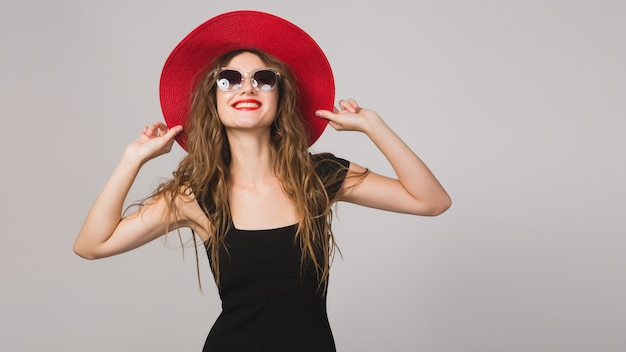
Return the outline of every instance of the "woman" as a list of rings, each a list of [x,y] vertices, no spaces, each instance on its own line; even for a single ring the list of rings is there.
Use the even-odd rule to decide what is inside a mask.
[[[331,227],[331,206],[339,200],[395,212],[431,216],[441,214],[450,206],[450,198],[427,167],[374,111],[363,108],[353,99],[341,100],[338,109],[317,109],[335,89],[314,89],[316,79],[333,81],[325,58],[313,40],[295,26],[272,15],[248,11],[239,11],[218,16],[189,35],[172,54],[164,70],[161,86],[161,98],[167,124],[157,122],[144,128],[140,137],[126,148],[121,160],[90,210],[73,247],[78,255],[91,259],[106,257],[131,250],[178,228],[188,227],[204,242],[222,301],[223,309],[206,341],[203,351],[335,351],[335,346],[326,313],[326,288],[334,244]],[[364,132],[378,147],[394,168],[397,179],[382,176],[330,154],[311,155],[307,149],[321,133],[326,122],[336,129]],[[125,217],[121,217],[123,204],[135,177],[145,162],[170,151],[175,139],[189,152],[169,181],[162,184],[138,210]],[[289,57],[293,46],[267,44],[267,35],[258,36],[259,28],[267,28],[274,35],[285,35],[305,48],[300,58]],[[206,51],[206,57],[198,58],[193,36],[199,33],[212,39],[229,35],[228,46],[218,45]],[[193,64],[178,65],[176,60],[181,57],[208,62],[199,79],[197,69],[186,70]],[[177,85],[181,82],[194,82],[195,89],[188,98],[185,89],[164,89],[169,84]],[[258,23],[253,32],[217,33],[225,28],[247,28],[251,23]],[[322,68],[316,69],[314,63],[302,65],[302,60],[312,60]],[[254,37],[252,44],[241,37]],[[193,48],[193,56],[186,51],[186,46]]]

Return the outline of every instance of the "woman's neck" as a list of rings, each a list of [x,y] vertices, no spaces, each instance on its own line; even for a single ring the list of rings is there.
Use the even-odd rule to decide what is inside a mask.
[[[231,153],[231,179],[234,183],[252,185],[264,182],[270,177],[274,176],[271,163],[271,153],[269,141],[269,136],[266,138],[261,137],[249,138],[244,138],[240,135],[238,136],[229,136],[230,149]]]

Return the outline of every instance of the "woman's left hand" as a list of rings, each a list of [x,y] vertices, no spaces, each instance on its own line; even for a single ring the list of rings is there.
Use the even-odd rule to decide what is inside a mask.
[[[316,111],[316,116],[326,119],[335,130],[342,131],[357,131],[367,133],[372,130],[375,123],[381,120],[380,116],[374,111],[360,107],[354,99],[339,100],[339,109],[334,108],[332,112],[327,110],[320,110]]]
[[[333,112],[326,110],[320,110],[316,111],[317,116],[328,120],[330,125],[337,130],[346,130],[364,132],[385,156],[393,168],[396,174],[396,179],[370,172],[362,179],[358,177],[351,178],[347,177],[341,188],[346,192],[341,192],[338,199],[374,208],[403,213],[432,216],[441,214],[451,205],[451,199],[432,173],[424,163],[397,134],[389,128],[375,111],[361,108],[354,99],[339,100],[339,109],[335,108]],[[351,162],[348,173],[355,175],[363,174],[365,169]]]

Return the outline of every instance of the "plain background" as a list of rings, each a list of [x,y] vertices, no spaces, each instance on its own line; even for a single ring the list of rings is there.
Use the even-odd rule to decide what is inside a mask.
[[[453,207],[439,218],[414,217],[340,204],[335,228],[343,259],[337,257],[332,271],[328,307],[339,351],[427,351],[431,352],[540,351],[626,351],[626,226],[624,222],[626,101],[626,5],[621,1],[369,1],[166,1],[53,1],[1,0],[0,5],[0,100],[2,165],[0,194],[3,235],[0,244],[0,351],[199,351],[221,307],[204,255],[200,257],[203,293],[198,288],[193,250],[181,252],[174,235],[166,242],[157,240],[133,252],[98,261],[85,261],[72,253],[72,244],[87,210],[117,162],[125,145],[138,136],[142,126],[161,118],[158,94],[159,71],[173,47],[193,28],[219,13],[239,9],[269,11],[299,25],[316,39],[328,57],[335,72],[337,98],[355,97],[364,106],[377,110],[394,130],[427,162],[454,199]],[[312,150],[330,151],[384,174],[393,174],[383,157],[364,135],[328,129]],[[172,153],[148,164],[141,173],[128,201],[143,197],[172,172],[183,153],[177,145]]]

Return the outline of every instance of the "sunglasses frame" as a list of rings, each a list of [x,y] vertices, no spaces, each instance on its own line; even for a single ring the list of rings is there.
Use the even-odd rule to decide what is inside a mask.
[[[274,69],[269,67],[263,67],[255,69],[251,71],[245,71],[238,68],[230,67],[222,67],[214,73],[214,77],[216,80],[216,84],[219,89],[226,92],[231,92],[238,91],[242,89],[244,85],[244,80],[249,78],[252,86],[256,91],[263,92],[270,92],[274,90],[279,84],[280,78],[280,73]],[[241,75],[241,79],[239,83],[234,85],[237,88],[228,89],[224,89],[219,83],[219,75],[225,71],[236,71]],[[276,78],[276,82],[274,86],[267,90],[261,89],[258,86],[258,82],[253,78],[256,73],[261,71],[269,71],[275,74]]]

